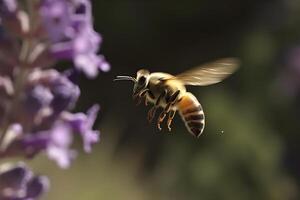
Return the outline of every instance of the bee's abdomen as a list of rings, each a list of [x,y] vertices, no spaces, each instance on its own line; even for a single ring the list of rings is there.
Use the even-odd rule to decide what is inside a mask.
[[[186,126],[190,133],[197,137],[199,137],[202,133],[204,129],[205,123],[205,118],[203,110],[201,105],[194,95],[191,93],[187,92],[182,98],[177,107],[182,118],[185,123]]]

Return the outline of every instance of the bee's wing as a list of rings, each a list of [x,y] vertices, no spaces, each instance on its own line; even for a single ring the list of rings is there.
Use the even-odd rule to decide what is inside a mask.
[[[238,59],[234,58],[224,58],[218,60],[214,62],[207,63],[191,69],[175,76],[175,77],[171,79],[181,80],[185,85],[204,86],[214,84],[220,82],[235,71],[238,67],[240,63]]]

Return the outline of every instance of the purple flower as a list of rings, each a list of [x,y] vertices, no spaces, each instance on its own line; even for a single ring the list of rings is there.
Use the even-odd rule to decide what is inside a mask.
[[[54,113],[57,114],[65,110],[70,109],[74,106],[79,97],[80,93],[79,87],[69,80],[66,75],[55,70],[34,70],[29,76],[29,87],[27,94],[30,96],[34,96],[32,88],[39,86],[40,87],[42,86],[40,93],[41,94],[39,100],[40,104],[48,105],[48,103],[45,104],[45,101],[49,102],[49,105]]]
[[[13,135],[18,135],[17,139],[13,140],[13,142],[7,147],[6,152],[4,152],[2,156],[23,155],[27,157],[33,157],[38,153],[45,150],[47,154],[50,159],[55,161],[59,166],[63,168],[67,168],[70,166],[71,162],[76,156],[76,151],[71,148],[73,140],[75,134],[79,133],[82,138],[85,151],[89,153],[93,144],[99,141],[99,130],[93,130],[93,126],[97,116],[99,109],[99,105],[95,105],[88,110],[86,115],[83,113],[78,113],[74,114],[67,112],[63,112],[55,124],[53,124],[51,129],[43,131],[39,131],[33,134],[25,134],[23,138],[20,133]]]
[[[49,107],[51,103],[53,100],[54,96],[51,92],[50,89],[42,85],[34,85],[33,88],[30,88],[25,97],[24,101],[26,105],[25,104],[25,109],[27,110],[34,115],[34,114],[38,113],[41,109]]]
[[[0,12],[2,9],[2,12],[8,12],[12,13],[16,11],[17,9],[17,5],[16,0],[1,0],[0,3]]]
[[[93,126],[96,119],[99,108],[99,105],[95,105],[89,109],[86,116],[84,113],[78,113],[74,114],[67,112],[63,112],[56,122],[52,125],[50,129],[46,130],[39,131],[29,134],[24,133],[20,125],[12,126],[9,130],[9,137],[13,139],[8,142],[6,150],[0,154],[0,157],[15,156],[19,156],[32,157],[41,152],[45,151],[50,159],[55,161],[62,168],[67,168],[70,166],[71,162],[76,156],[76,151],[71,148],[73,141],[74,136],[79,133],[82,138],[85,152],[91,152],[91,145],[99,141],[99,131],[93,130]]]
[[[4,143],[5,150],[1,151],[0,156],[1,157],[7,157],[24,156],[28,158],[32,158],[33,157],[41,151],[45,149],[46,149],[50,139],[50,135],[48,133],[32,134],[24,134],[24,132],[23,127],[19,124],[13,124],[8,128],[6,136],[6,139]]]
[[[53,42],[58,42],[66,38],[66,32],[67,34],[71,21],[70,17],[68,13],[70,12],[70,2],[66,0],[43,0],[41,4],[40,11],[40,12],[45,24],[45,28],[48,33],[48,35],[49,39]]]
[[[108,71],[110,68],[109,64],[106,62],[104,57],[102,56],[96,55],[95,52],[97,52],[101,42],[101,38],[91,27],[87,26],[87,27],[82,30],[82,31],[74,41],[74,62],[77,68],[81,70],[90,77],[93,77],[97,75],[98,68],[99,68],[103,71]]]
[[[68,124],[61,123],[57,123],[50,131],[50,138],[49,143],[47,147],[47,153],[49,158],[56,161],[59,166],[63,168],[66,168],[70,166],[71,160],[75,158],[76,154],[76,152],[75,151],[70,149],[70,147],[73,141],[73,136],[71,128]]]
[[[54,96],[54,98],[51,104],[55,113],[59,113],[64,110],[71,109],[75,104],[79,97],[80,93],[79,87],[72,82],[66,77],[62,75],[61,76],[49,84],[50,84],[51,90]]]
[[[99,141],[99,138],[100,132],[92,129],[97,116],[98,110],[99,112],[99,106],[97,105],[92,106],[87,112],[87,116],[83,113],[78,113],[74,114],[65,112],[62,116],[63,120],[64,120],[70,124],[73,130],[74,131],[79,133],[83,139],[84,149],[87,152],[91,152],[91,145]]]
[[[49,186],[49,182],[47,177],[41,176],[34,176],[31,170],[30,170],[22,163],[15,165],[11,165],[5,164],[0,167],[0,200],[34,200],[39,198],[43,193],[47,192]]]
[[[73,61],[76,68],[85,73],[88,77],[93,78],[98,75],[98,70],[107,71],[111,68],[102,55],[97,55],[100,45],[102,40],[100,34],[99,34],[93,30],[93,24],[91,10],[91,4],[89,0],[75,0],[71,1],[67,0],[42,0],[40,11],[44,21],[44,26],[52,46],[50,49],[54,57],[58,59],[68,59]]]
[[[18,115],[18,121],[24,124],[24,123],[33,125],[32,129],[26,130],[32,132],[32,131],[41,130],[51,127],[59,117],[60,113],[64,111],[72,108],[75,104],[80,94],[79,87],[69,80],[67,76],[55,70],[35,70],[29,74],[28,79],[26,90],[21,102],[22,102],[20,110],[23,111],[21,115]]]

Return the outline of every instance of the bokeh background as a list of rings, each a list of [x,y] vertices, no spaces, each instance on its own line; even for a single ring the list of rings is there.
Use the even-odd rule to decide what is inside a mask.
[[[103,73],[95,80],[80,79],[82,94],[76,110],[84,112],[92,103],[100,103],[101,111],[95,127],[101,129],[101,142],[95,146],[93,153],[88,155],[80,153],[77,159],[69,170],[62,170],[42,156],[30,163],[37,171],[49,175],[52,185],[50,192],[46,195],[46,200],[120,200],[147,200],[151,199],[174,200],[236,200],[261,200],[279,200],[300,199],[299,189],[300,175],[300,125],[299,121],[300,111],[300,2],[296,0],[222,0],[149,1],[143,0],[93,0],[96,30],[102,34],[104,41],[101,51],[112,65],[112,70],[108,73]],[[203,135],[198,139],[193,138],[187,131],[179,116],[175,117],[171,134],[165,129],[159,133],[154,123],[149,125],[146,118],[149,107],[142,106],[136,107],[131,97],[132,84],[128,82],[112,82],[115,75],[134,75],[139,68],[147,68],[151,71],[161,71],[175,74],[205,62],[228,56],[240,57],[242,63],[241,68],[232,76],[222,83],[205,87],[187,88],[197,96],[203,107],[206,115],[206,128]],[[70,63],[63,63],[66,67]]]

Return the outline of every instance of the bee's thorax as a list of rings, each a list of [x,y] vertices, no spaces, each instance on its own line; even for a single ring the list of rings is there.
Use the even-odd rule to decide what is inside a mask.
[[[174,77],[172,75],[164,73],[151,73],[149,76],[149,81],[147,87],[149,90],[147,97],[147,100],[152,103],[155,103],[160,95],[165,92],[166,92],[165,97],[160,101],[160,105],[159,106],[163,108],[166,106],[168,98],[177,91],[179,90],[180,91],[179,96],[179,98],[183,95],[185,94],[186,90],[185,86],[180,82],[176,80],[167,80],[172,77]],[[174,108],[175,110],[175,105]]]

